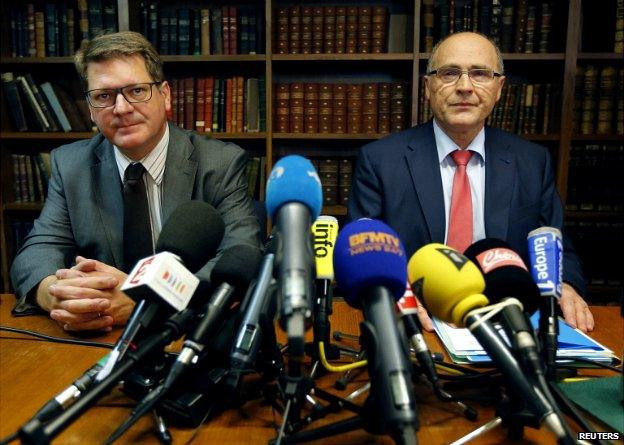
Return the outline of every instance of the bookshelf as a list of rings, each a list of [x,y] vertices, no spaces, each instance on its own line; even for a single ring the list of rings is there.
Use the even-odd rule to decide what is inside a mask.
[[[372,129],[357,132],[341,131],[278,131],[276,89],[281,84],[353,84],[402,82],[406,88],[405,127],[422,123],[427,112],[420,85],[433,44],[445,25],[441,19],[450,2],[427,0],[396,1],[382,0],[296,2],[277,0],[256,1],[177,1],[175,8],[211,8],[223,10],[223,6],[236,6],[238,13],[253,8],[260,23],[255,36],[258,47],[255,54],[163,54],[167,79],[204,76],[249,76],[265,78],[265,128],[257,132],[234,131],[209,133],[214,137],[233,141],[249,151],[252,157],[264,157],[262,178],[266,178],[277,158],[288,154],[301,154],[319,162],[334,158],[338,163],[355,160],[359,147],[386,134]],[[575,191],[583,187],[583,180],[570,165],[586,147],[616,147],[603,162],[620,166],[624,136],[616,124],[609,134],[581,133],[574,116],[578,113],[579,67],[595,66],[598,73],[605,67],[614,67],[620,74],[624,64],[621,50],[615,51],[614,43],[616,10],[623,7],[623,0],[610,0],[598,3],[585,0],[492,0],[486,1],[454,0],[465,8],[461,14],[466,16],[473,5],[480,5],[480,15],[485,5],[500,4],[501,20],[507,20],[497,28],[512,35],[500,36],[511,50],[503,53],[508,83],[526,84],[552,84],[557,93],[552,100],[549,112],[557,122],[545,131],[524,131],[521,136],[550,148],[556,168],[556,185],[566,205],[566,213],[582,255],[590,255],[584,261],[592,263],[596,257],[580,227],[588,225],[594,235],[607,225],[604,233],[611,234],[624,223],[624,211],[616,205],[586,205],[583,210],[575,200]],[[334,48],[334,53],[302,53],[306,37],[295,43],[295,54],[291,53],[293,35],[279,37],[280,26],[287,24],[287,32],[306,32],[303,24],[315,21],[314,8],[340,8],[381,6],[388,12],[385,46],[381,52],[352,53],[335,51],[336,42],[307,42]],[[0,136],[2,172],[11,172],[11,154],[35,154],[74,140],[90,137],[90,132],[17,132],[11,127],[4,98]],[[0,183],[2,285],[9,292],[8,269],[13,254],[11,224],[15,218],[32,219],[41,208],[41,203],[14,203],[12,174],[3,174]],[[5,43],[0,60],[1,72],[31,73],[39,82],[64,77],[77,80],[70,56],[12,57]],[[173,8],[167,1],[114,0],[118,30],[150,30],[145,19],[151,5]],[[536,21],[533,52],[518,51],[518,17]],[[590,282],[591,293],[615,295],[622,292],[623,281],[599,277]],[[338,201],[326,203],[322,212],[344,218],[347,207]],[[548,47],[540,48],[545,20],[541,14],[550,13]],[[11,17],[10,10],[24,7],[21,1],[3,1],[3,17]],[[3,26],[3,42],[10,42],[10,26]],[[56,1],[46,2],[74,6],[85,1]],[[329,32],[327,26],[335,23],[333,18],[316,31]],[[44,2],[34,2],[35,10],[44,9]],[[622,248],[621,234],[612,241]],[[258,184],[258,197],[262,198],[263,184]],[[617,116],[618,106],[616,101],[612,112]],[[594,33],[598,26],[606,32]],[[161,39],[157,32],[152,38]]]

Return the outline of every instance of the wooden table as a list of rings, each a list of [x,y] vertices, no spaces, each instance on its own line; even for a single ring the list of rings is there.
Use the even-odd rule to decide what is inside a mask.
[[[21,335],[2,331],[0,335],[0,438],[14,431],[28,419],[47,401],[67,386],[106,353],[106,349],[46,342]],[[276,436],[276,430],[281,419],[278,413],[254,400],[243,405],[240,409],[227,411],[200,427],[197,431],[170,426],[175,444],[193,443],[200,444],[234,444],[265,443]],[[418,438],[420,444],[437,444],[448,443],[459,438],[494,417],[492,407],[473,404],[480,411],[477,422],[468,421],[450,404],[438,401],[426,385],[416,387],[420,426]],[[129,414],[133,401],[116,389],[96,406],[91,408],[59,436],[54,443],[82,445],[102,442]],[[622,319],[617,307],[592,307],[598,326],[591,336],[619,354],[624,348]],[[1,294],[0,299],[0,321],[2,325],[32,330],[60,337],[70,337],[55,322],[44,316],[36,316],[16,318],[9,315],[15,299],[11,294]],[[331,321],[332,329],[357,334],[361,313],[350,309],[342,302],[336,301]],[[145,416],[116,443],[158,443],[153,431],[152,416]],[[311,443],[336,444],[393,443],[388,437],[372,435],[360,430]],[[526,427],[524,438],[514,443],[537,444],[556,443],[551,434],[542,428],[538,431]],[[480,444],[508,443],[505,429],[498,427],[471,443]],[[344,411],[313,423],[312,428],[351,416],[350,412]],[[443,346],[434,334],[426,334],[427,341],[432,351],[443,352]],[[345,395],[330,388],[336,377],[330,375],[320,379],[318,385],[340,395]],[[118,329],[96,340],[113,343],[121,331]],[[346,394],[367,382],[363,375],[350,384]],[[585,375],[607,375],[603,370],[582,370]],[[361,404],[365,395],[356,401]]]

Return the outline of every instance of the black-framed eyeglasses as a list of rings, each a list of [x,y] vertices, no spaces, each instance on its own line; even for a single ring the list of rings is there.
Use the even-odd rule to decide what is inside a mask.
[[[434,75],[441,81],[446,84],[454,83],[458,81],[465,72],[473,82],[483,84],[491,82],[496,77],[501,77],[502,74],[487,68],[475,68],[467,70],[463,70],[455,67],[443,67],[433,70],[427,73],[427,75]]]
[[[132,103],[146,102],[150,100],[152,96],[152,86],[162,84],[162,80],[158,82],[142,83],[133,84],[118,88],[93,89],[85,92],[86,97],[90,105],[95,108],[107,108],[115,105],[116,99],[118,94],[122,94],[127,102]]]

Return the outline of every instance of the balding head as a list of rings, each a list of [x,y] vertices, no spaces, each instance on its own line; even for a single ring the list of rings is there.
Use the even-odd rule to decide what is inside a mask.
[[[445,45],[452,45],[455,39],[460,38],[458,39],[473,38],[478,40],[480,39],[488,43],[494,52],[497,62],[496,71],[502,74],[504,73],[504,65],[502,55],[499,49],[492,40],[483,34],[474,32],[460,32],[447,35],[434,46],[428,61],[426,72],[428,73],[437,68],[437,62],[436,58],[441,47],[443,50]]]

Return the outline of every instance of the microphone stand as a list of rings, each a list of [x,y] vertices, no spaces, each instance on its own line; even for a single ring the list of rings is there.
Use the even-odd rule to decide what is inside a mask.
[[[57,418],[45,425],[39,422],[34,422],[28,425],[28,428],[22,428],[19,433],[22,443],[31,444],[47,444],[114,387],[125,375],[144,359],[154,352],[163,348],[172,341],[179,337],[184,332],[184,328],[190,324],[191,320],[195,316],[194,311],[187,309],[176,314],[166,321],[162,332],[153,334],[146,338],[137,350],[126,354],[126,358],[117,364],[108,376],[95,385]]]

